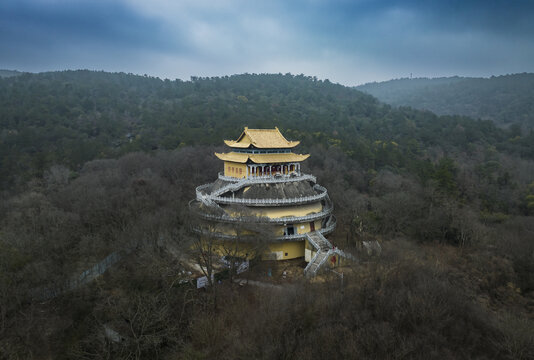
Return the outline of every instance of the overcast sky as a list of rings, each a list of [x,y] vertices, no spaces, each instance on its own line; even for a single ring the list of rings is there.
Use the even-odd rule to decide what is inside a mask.
[[[85,69],[128,72],[172,79],[178,78],[187,80],[192,76],[216,76],[243,73],[300,73],[349,85],[402,77],[477,76],[487,76],[521,72],[534,72],[534,1],[414,0],[399,1],[337,0],[209,0],[0,0],[0,68],[34,72],[71,69]]]

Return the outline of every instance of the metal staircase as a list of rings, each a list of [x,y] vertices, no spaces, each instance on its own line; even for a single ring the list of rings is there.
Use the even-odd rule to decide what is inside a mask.
[[[304,271],[307,276],[315,276],[321,267],[327,260],[331,253],[332,245],[319,231],[314,231],[306,234],[308,242],[316,249],[316,254],[308,264]]]
[[[331,256],[335,254],[352,260],[356,260],[356,258],[350,254],[344,252],[338,249],[333,247],[331,243],[324,237],[322,233],[318,231],[314,231],[306,234],[307,239],[310,244],[316,249],[316,253],[304,270],[305,275],[311,277],[315,276],[324,264]]]
[[[331,243],[318,231],[314,231],[306,234],[309,242],[317,249],[321,251],[326,251],[330,250],[333,247]]]

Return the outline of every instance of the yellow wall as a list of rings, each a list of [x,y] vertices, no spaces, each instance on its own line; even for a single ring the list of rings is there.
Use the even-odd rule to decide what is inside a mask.
[[[310,225],[312,221],[302,222],[297,222],[293,223],[290,221],[285,225],[272,225],[271,229],[275,237],[276,236],[283,236],[285,231],[286,227],[292,225],[294,228],[294,234],[304,234],[312,231]],[[214,232],[218,232],[233,236],[238,235],[237,232],[238,227],[233,224],[229,223],[212,223],[211,222],[212,226],[209,230]],[[254,235],[254,230],[249,229],[245,228],[241,228],[241,232],[239,235],[247,236],[248,235]],[[321,225],[322,219],[317,220],[313,221],[314,225],[314,230],[318,230],[321,229]],[[277,215],[285,216],[283,210]],[[317,206],[321,207],[320,202]],[[305,215],[308,213],[304,213],[301,215]],[[231,214],[235,216],[235,214]]]
[[[252,215],[261,216],[266,216],[272,218],[277,218],[293,216],[304,216],[309,214],[316,213],[322,211],[322,206],[320,202],[295,206],[282,207],[250,208]]]
[[[227,176],[239,178],[245,178],[246,176],[246,164],[231,162],[225,161],[224,164],[224,175]]]
[[[262,254],[262,258],[279,260],[299,258],[305,256],[305,246],[308,248],[307,241],[293,241],[273,242],[263,245],[263,248],[258,248],[257,244],[245,243],[239,243],[237,251],[233,250],[235,245],[235,241],[227,240],[229,241],[218,240],[214,250],[221,256],[229,255],[229,248],[232,253],[231,256],[246,257],[250,258]],[[256,208],[252,209],[257,214],[274,218],[293,216],[302,216],[321,211],[323,206],[318,201],[317,203],[285,207]],[[236,235],[236,227],[231,224],[218,223],[214,225],[211,231],[221,232],[230,235]],[[288,224],[294,226],[295,234],[303,234],[311,231],[309,222],[304,223],[300,223]],[[282,236],[286,227],[282,225],[272,226],[272,230],[275,236]],[[316,231],[321,228],[321,219],[314,221]],[[311,253],[311,249],[308,249],[308,258]]]
[[[290,225],[293,225],[295,234],[304,234],[312,231],[310,225],[311,221],[296,223],[289,222],[285,225],[273,225],[272,230],[275,236],[283,236],[285,228]],[[236,228],[233,224],[225,223],[214,223],[213,228],[209,231],[221,232],[225,234],[232,235],[237,235]],[[321,229],[321,225],[322,219],[314,220],[314,230],[318,230]],[[241,235],[252,235],[253,231],[245,229],[242,229]],[[277,217],[284,216],[279,213]],[[305,215],[308,213],[304,213],[301,215]],[[319,208],[321,205],[319,202]],[[280,212],[283,214],[283,211]],[[276,216],[272,216],[273,218]]]
[[[293,226],[295,230],[295,234],[303,234],[307,233],[311,231],[310,224],[310,222],[307,222],[303,223],[297,223],[293,224],[289,223],[288,225],[293,225]],[[284,230],[287,226],[275,226],[274,231],[276,236],[283,236],[284,234]],[[317,220],[313,223],[315,223],[315,230],[319,230],[321,227],[321,220]]]
[[[238,243],[236,248],[236,243],[231,241],[221,241],[216,242],[213,246],[213,251],[221,256],[229,255],[244,258],[251,259],[262,254],[262,259],[279,260],[284,260],[293,259],[305,256],[305,252],[308,252],[305,260],[309,262],[316,254],[316,250],[306,241],[279,242],[275,243],[269,243],[263,248],[258,247],[254,244],[246,243]],[[340,257],[338,254],[333,254],[326,262],[325,266],[332,268],[345,265],[346,259]],[[331,257],[336,256],[336,262],[332,264]]]
[[[298,234],[303,234],[311,231],[310,222],[305,222],[307,223],[303,223],[295,224],[295,228],[296,228]],[[314,220],[315,226],[315,230],[319,230],[321,227],[321,220],[316,220],[315,222]]]
[[[294,241],[291,242],[270,243],[268,252],[273,253],[277,254],[276,259],[281,260],[292,259],[302,257],[304,256],[304,241]],[[267,253],[267,258],[270,254]]]

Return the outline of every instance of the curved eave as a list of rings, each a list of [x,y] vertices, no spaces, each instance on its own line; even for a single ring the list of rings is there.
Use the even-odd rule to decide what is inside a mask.
[[[245,163],[249,160],[249,156],[248,154],[238,153],[217,153],[216,151],[215,156],[217,157],[221,160],[226,161],[240,163]]]
[[[224,161],[234,162],[239,163],[247,163],[249,160],[254,163],[259,164],[284,163],[297,162],[301,162],[307,159],[311,155],[307,154],[281,153],[279,154],[252,154],[229,152],[231,153],[214,153],[218,158]]]
[[[248,148],[251,144],[252,143],[246,142],[238,142],[234,140],[224,140],[224,143],[228,146],[234,148]]]

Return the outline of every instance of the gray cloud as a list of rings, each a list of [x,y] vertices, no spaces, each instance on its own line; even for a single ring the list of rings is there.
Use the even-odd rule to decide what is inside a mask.
[[[348,84],[406,76],[411,73],[417,76],[471,75],[476,76],[528,71],[534,71],[534,24],[531,20],[534,6],[531,1],[439,1],[435,0],[379,1],[310,0],[255,2],[240,0],[209,1],[203,0],[156,0],[149,2],[138,0],[70,0],[5,0],[0,5],[0,68],[13,68],[29,71],[87,68],[144,73],[158,76],[187,78],[191,75],[208,76],[247,72],[283,72],[304,73]]]

